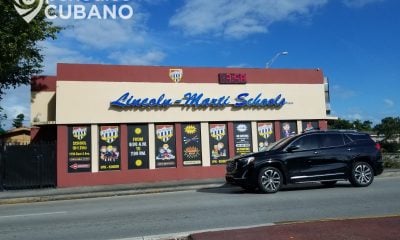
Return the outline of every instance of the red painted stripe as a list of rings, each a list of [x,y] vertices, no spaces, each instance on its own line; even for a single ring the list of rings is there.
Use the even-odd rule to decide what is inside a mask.
[[[57,77],[55,76],[36,76],[31,79],[31,90],[32,92],[51,91],[53,92],[56,91],[56,83]]]
[[[172,81],[169,77],[169,69],[177,68],[183,70],[183,77],[181,82],[190,83],[218,83],[218,73],[246,73],[247,84],[266,84],[270,83],[281,84],[319,84],[323,83],[323,72],[318,69],[267,69],[245,68],[222,68],[200,67],[180,67],[158,66],[137,66],[115,65],[87,64],[57,64],[57,80],[61,81],[65,80],[70,81],[96,81],[119,82],[160,82],[171,83]]]

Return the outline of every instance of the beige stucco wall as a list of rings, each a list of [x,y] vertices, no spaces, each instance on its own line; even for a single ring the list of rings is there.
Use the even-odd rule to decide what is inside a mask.
[[[324,84],[258,84],[236,85],[202,84],[174,83],[138,83],[116,82],[89,82],[67,81],[58,81],[56,99],[57,103],[56,116],[57,124],[86,123],[124,123],[147,122],[184,122],[188,121],[205,122],[211,121],[260,120],[318,119],[326,119]],[[182,98],[185,93],[190,92],[204,93],[205,97],[218,98],[224,95],[231,96],[231,104],[239,93],[247,92],[254,97],[260,93],[266,98],[275,98],[279,93],[291,104],[285,104],[281,109],[243,109],[235,110],[231,107],[215,110],[208,108],[204,110],[178,107],[174,106],[165,110],[149,109],[136,110],[128,109],[110,108],[110,102],[116,100],[126,92],[133,94],[135,98],[157,98],[164,93],[166,97],[174,100]]]
[[[31,103],[31,124],[35,125],[38,124],[46,124],[50,122],[54,122],[56,119],[56,101],[55,92],[45,91],[41,92],[32,92]]]

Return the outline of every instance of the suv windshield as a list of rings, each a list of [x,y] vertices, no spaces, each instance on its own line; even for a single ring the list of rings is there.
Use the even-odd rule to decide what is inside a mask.
[[[290,136],[290,137],[283,138],[278,141],[273,143],[266,148],[266,151],[276,150],[277,149],[281,148],[281,147],[286,145],[286,143],[290,141],[294,136]]]

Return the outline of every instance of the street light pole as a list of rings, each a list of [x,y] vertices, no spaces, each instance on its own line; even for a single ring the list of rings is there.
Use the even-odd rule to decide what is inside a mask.
[[[266,68],[270,68],[270,67],[272,64],[279,56],[284,55],[288,55],[288,52],[287,51],[283,51],[278,53],[266,63]]]

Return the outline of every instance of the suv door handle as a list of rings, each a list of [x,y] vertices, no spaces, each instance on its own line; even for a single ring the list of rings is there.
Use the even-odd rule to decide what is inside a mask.
[[[314,154],[318,154],[319,152],[318,151],[314,151]]]
[[[348,147],[347,151],[351,151],[353,149],[349,148]]]

